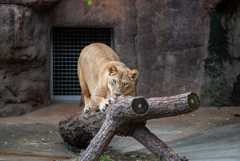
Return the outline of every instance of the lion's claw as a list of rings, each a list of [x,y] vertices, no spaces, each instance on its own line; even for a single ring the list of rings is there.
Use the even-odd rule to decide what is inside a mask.
[[[86,112],[90,111],[90,109],[91,107],[86,105],[84,108],[84,113],[88,113]]]
[[[107,100],[100,105],[100,110],[101,112],[105,112],[106,109],[109,105],[109,100]]]

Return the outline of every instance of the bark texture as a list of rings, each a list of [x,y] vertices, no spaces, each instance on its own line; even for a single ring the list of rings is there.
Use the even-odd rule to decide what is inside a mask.
[[[99,156],[100,157],[104,150],[108,145],[112,139],[114,137],[117,126],[117,123],[108,116],[110,115],[108,115],[101,128],[97,134],[91,142],[89,146],[84,153],[85,153],[85,155],[81,155],[81,157],[79,157],[79,161],[93,161],[98,160]]]
[[[172,149],[170,148],[162,141],[152,133],[144,126],[138,126],[133,132],[133,137],[143,145],[147,147],[153,154],[163,161],[178,161],[189,160],[184,157],[183,158],[174,153]]]
[[[170,149],[144,126],[147,120],[179,115],[191,112],[199,108],[199,100],[196,94],[189,92],[178,95],[167,97],[162,97],[150,98],[146,100],[148,104],[148,109],[142,114],[135,113],[133,109],[137,107],[132,103],[136,100],[142,100],[144,97],[124,97],[109,106],[105,113],[101,113],[100,111],[91,111],[87,114],[80,112],[68,116],[59,122],[59,131],[64,141],[79,148],[87,148],[78,159],[93,161],[97,160],[115,135],[126,136],[131,136],[138,140],[159,158],[165,160],[188,160],[184,158],[181,158]],[[140,101],[137,106],[140,108],[145,108],[144,104]],[[148,136],[150,137],[140,138],[143,136]]]

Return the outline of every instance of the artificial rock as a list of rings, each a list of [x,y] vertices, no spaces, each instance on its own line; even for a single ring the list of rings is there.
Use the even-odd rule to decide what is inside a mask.
[[[129,0],[112,2],[108,0],[94,1],[92,5],[88,5],[86,1],[80,0],[0,0],[0,116],[7,116],[20,115],[46,106],[50,100],[50,56],[51,52],[50,29],[56,27],[114,28],[114,48],[121,60],[130,68],[139,70],[136,93],[147,98],[152,97],[170,96],[190,91],[196,92],[200,96],[201,106],[217,106],[240,105],[240,57],[239,53],[240,33],[240,5],[238,0],[168,0],[164,1],[154,0]]]

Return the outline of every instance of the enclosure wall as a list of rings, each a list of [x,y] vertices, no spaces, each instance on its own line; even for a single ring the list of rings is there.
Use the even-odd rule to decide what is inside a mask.
[[[0,116],[10,116],[23,114],[45,106],[50,102],[50,49],[51,45],[50,36],[50,29],[57,27],[86,28],[113,28],[113,47],[119,56],[122,62],[132,69],[137,69],[139,73],[136,90],[137,94],[147,98],[157,96],[168,96],[193,91],[200,96],[202,106],[219,106],[240,105],[240,56],[239,52],[240,34],[240,11],[239,0],[187,0],[183,1],[175,0],[116,0],[112,2],[108,0],[99,0],[93,1],[92,5],[88,5],[86,0],[45,0],[43,4],[41,0],[24,1],[18,0],[1,0],[0,5]]]

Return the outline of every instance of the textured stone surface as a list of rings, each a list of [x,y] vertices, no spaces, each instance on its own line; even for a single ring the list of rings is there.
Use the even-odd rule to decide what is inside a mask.
[[[226,75],[227,81],[226,92],[227,96],[231,95],[227,99],[225,104],[236,106],[240,106],[240,2],[238,6],[237,12],[234,13],[231,18],[228,22],[227,24],[228,32],[227,36],[229,41],[228,51],[232,58],[232,61],[228,61],[224,63],[225,70],[222,72]]]
[[[114,27],[114,48],[124,63],[131,68],[137,68],[140,73],[137,85],[137,94],[147,97],[162,96],[167,96],[182,93],[188,91],[195,91],[201,98],[202,105],[209,106],[214,106],[231,105],[232,93],[238,93],[238,85],[236,77],[238,74],[238,59],[233,58],[231,62],[226,60],[219,62],[214,55],[209,54],[209,50],[211,46],[215,51],[216,57],[227,57],[232,54],[237,55],[238,42],[239,40],[238,35],[234,34],[238,31],[238,22],[236,12],[238,5],[237,0],[204,0],[184,1],[166,0],[168,1],[146,0],[142,1],[136,0],[120,2],[116,1],[112,3],[108,1],[94,2],[92,6],[88,6],[86,2],[73,0],[67,1],[63,1],[51,12],[51,26],[100,27]],[[221,25],[214,37],[214,28],[210,31],[211,28],[210,23],[214,22],[214,18],[215,12],[225,16],[234,14],[231,21],[232,25],[228,26],[224,26],[225,22],[221,17],[217,23]],[[230,38],[234,39],[233,45],[225,43]],[[226,27],[230,28],[232,26],[231,32],[226,33]],[[229,17],[226,17],[226,25],[229,21]],[[212,45],[209,39],[215,42]],[[223,40],[216,41],[219,37]],[[235,88],[232,87],[235,81]]]
[[[80,0],[37,0],[0,0],[0,116],[19,115],[44,106],[49,100],[50,72],[49,74],[50,34],[50,27],[87,27],[114,28],[114,48],[124,63],[130,68],[139,70],[139,78],[137,84],[137,95],[141,95],[147,98],[157,96],[168,96],[191,91],[196,92],[201,98],[201,105],[209,106],[240,105],[240,57],[239,53],[240,35],[240,8],[238,0],[168,0],[164,1],[154,0],[128,0],[111,2],[110,0],[93,1],[93,5],[88,5],[86,1]],[[48,13],[48,9],[59,2],[60,3]]]
[[[239,46],[240,42],[240,5],[239,1],[235,0],[226,1],[219,6],[215,13],[211,13],[211,21],[209,38],[208,47],[208,53],[205,62],[204,68],[205,72],[204,79],[202,87],[202,104],[206,106],[224,106],[231,105],[236,106],[240,104],[240,66],[240,56],[239,52],[240,48]]]
[[[41,12],[46,11],[50,8],[54,6],[60,2],[62,0],[0,0],[0,4],[16,4],[20,5],[27,6],[37,12]]]
[[[141,1],[137,0],[136,6],[137,10],[137,18],[138,30],[136,42],[136,46],[138,57],[138,68],[140,72],[140,76],[138,82],[137,94],[147,96],[145,97],[162,96],[168,96],[189,91],[195,91],[198,95],[201,93],[200,89],[204,72],[204,61],[209,32],[209,17],[207,10],[201,5],[200,1],[163,1],[153,0],[149,1],[147,0]]]
[[[172,95],[181,93],[192,90],[200,94],[200,89],[204,71],[203,67],[204,63],[204,58],[206,54],[206,48],[209,32],[209,16],[207,10],[201,5],[200,1],[188,1],[184,2],[174,1],[164,1],[150,0],[140,1],[136,0],[126,1],[101,1],[95,2],[89,7],[86,2],[74,0],[68,1],[63,0],[51,13],[51,19],[50,23],[52,27],[59,26],[92,27],[114,27],[114,48],[124,63],[131,68],[137,68],[140,73],[137,88],[137,94],[147,97]]]
[[[0,70],[0,116],[20,115],[37,109],[46,105],[49,100],[49,50],[48,15],[47,13],[35,13],[30,9],[21,5],[11,4],[0,4]]]
[[[120,1],[116,1],[112,2],[109,0],[93,1],[93,5],[88,5],[86,1],[80,0],[63,0],[51,11],[50,18],[50,23],[51,27],[59,27],[63,26],[68,27],[89,27],[110,28],[114,28],[114,48],[119,55],[121,60],[125,63],[131,68],[137,68],[137,59],[135,49],[135,36],[137,32],[136,19],[135,20],[136,13],[135,2],[134,0]]]

